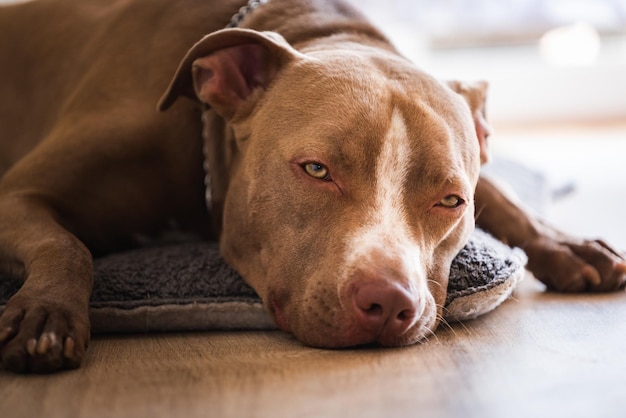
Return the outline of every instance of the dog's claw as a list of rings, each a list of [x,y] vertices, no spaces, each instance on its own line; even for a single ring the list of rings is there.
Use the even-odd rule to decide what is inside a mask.
[[[76,344],[73,338],[69,337],[67,337],[65,341],[64,347],[63,354],[66,359],[71,359],[75,357],[75,350]]]
[[[46,354],[51,348],[60,345],[55,333],[44,333],[40,338],[37,345],[37,354],[42,355]]]
[[[33,338],[31,339],[29,339],[26,344],[26,349],[27,353],[31,356],[35,356],[37,353],[37,340]]]
[[[47,335],[43,334],[40,338],[37,343],[36,352],[37,354],[42,355],[46,354],[49,349],[51,345],[51,343],[50,339]]]

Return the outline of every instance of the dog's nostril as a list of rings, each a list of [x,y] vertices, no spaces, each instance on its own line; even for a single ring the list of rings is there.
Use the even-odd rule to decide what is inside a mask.
[[[397,315],[397,319],[401,321],[412,320],[415,316],[415,310],[410,309],[412,310],[407,309],[402,311]]]
[[[368,315],[377,316],[382,316],[383,312],[383,309],[381,305],[377,304],[372,304],[367,308],[362,310],[368,314]]]

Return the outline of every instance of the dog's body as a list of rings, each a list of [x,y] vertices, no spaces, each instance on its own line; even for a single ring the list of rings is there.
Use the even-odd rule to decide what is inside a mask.
[[[0,272],[23,278],[24,284],[0,316],[0,351],[5,367],[19,371],[50,371],[79,365],[89,338],[88,303],[92,279],[92,254],[127,248],[138,235],[157,234],[172,226],[207,236],[219,236],[224,257],[256,289],[279,326],[310,345],[336,347],[376,342],[387,346],[414,343],[434,331],[441,313],[451,259],[466,242],[474,224],[474,191],[481,224],[498,238],[528,250],[530,269],[551,287],[563,290],[612,290],[624,287],[626,268],[619,254],[600,243],[568,239],[528,215],[478,175],[486,138],[482,92],[457,83],[442,84],[406,61],[363,17],[341,1],[272,0],[245,16],[239,29],[221,30],[243,5],[241,0],[132,1],[43,0],[0,9],[0,200]],[[209,170],[211,217],[205,206],[203,145]],[[206,34],[186,55],[165,95],[161,97],[186,51]]]

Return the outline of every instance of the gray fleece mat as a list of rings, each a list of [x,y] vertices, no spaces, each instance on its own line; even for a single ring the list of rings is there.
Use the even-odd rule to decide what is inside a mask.
[[[91,300],[92,332],[137,332],[227,329],[270,329],[276,328],[253,289],[221,259],[216,242],[192,242],[183,244],[146,248],[113,254],[95,260],[94,288]],[[491,311],[509,296],[522,276],[526,259],[522,250],[509,248],[482,231],[476,229],[468,243],[452,262],[444,316],[449,321],[470,319]],[[19,288],[18,282],[0,278],[0,309]]]

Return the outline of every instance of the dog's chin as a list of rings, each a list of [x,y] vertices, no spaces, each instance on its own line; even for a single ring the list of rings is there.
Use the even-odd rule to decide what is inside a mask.
[[[363,332],[356,332],[353,330],[343,330],[343,332],[331,335],[315,331],[308,330],[304,332],[300,332],[296,329],[291,332],[299,341],[305,345],[316,348],[329,349],[344,349],[373,346],[388,347],[402,347],[416,344],[425,340],[431,335],[434,327],[423,327],[415,332],[410,331],[400,336],[390,337],[372,337],[371,333]]]
[[[270,298],[268,305],[271,313],[279,329],[292,334],[300,342],[311,347],[329,349],[341,349],[366,346],[399,347],[411,345],[421,342],[433,334],[439,323],[439,317],[434,300],[432,300],[422,314],[408,330],[400,335],[390,335],[382,331],[375,331],[358,326],[352,318],[341,312],[321,311],[310,306],[289,306],[290,304],[283,305],[276,299]]]

